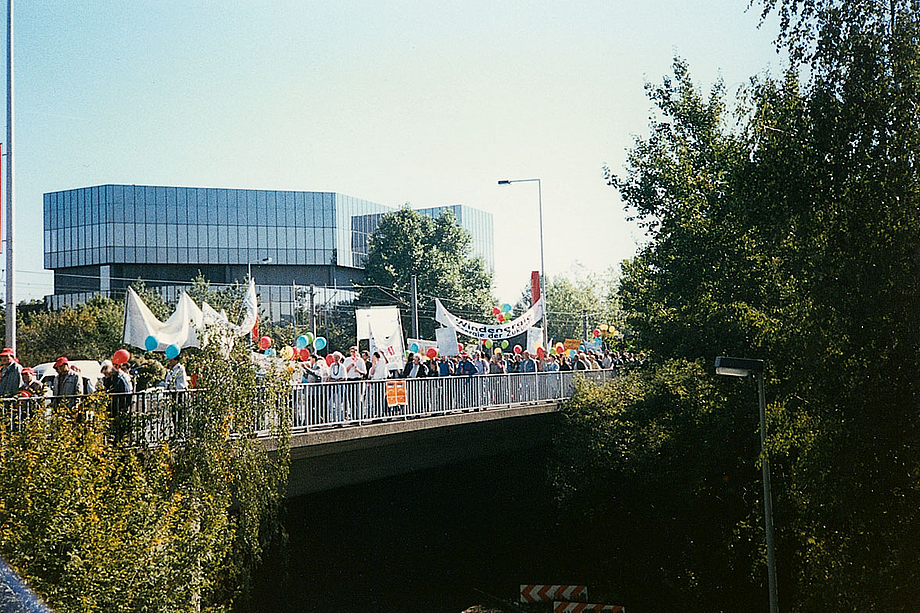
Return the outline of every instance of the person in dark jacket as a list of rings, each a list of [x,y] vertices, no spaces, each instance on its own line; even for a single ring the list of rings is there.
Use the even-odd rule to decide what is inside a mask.
[[[0,397],[11,397],[18,394],[22,381],[21,377],[22,367],[15,359],[15,352],[10,348],[3,348],[0,352],[0,386]]]

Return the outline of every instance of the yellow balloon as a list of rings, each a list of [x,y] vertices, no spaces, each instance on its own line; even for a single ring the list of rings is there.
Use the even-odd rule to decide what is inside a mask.
[[[607,331],[608,329],[608,325],[606,324],[601,324],[600,323],[599,328],[601,331]]]
[[[283,359],[288,360],[292,358],[293,354],[293,348],[289,346],[285,346],[282,350],[281,355]]]

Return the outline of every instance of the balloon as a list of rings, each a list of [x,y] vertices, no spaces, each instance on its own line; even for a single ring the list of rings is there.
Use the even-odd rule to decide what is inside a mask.
[[[504,349],[505,349],[508,347],[509,343],[507,340],[503,340],[501,344],[501,348]]]
[[[564,345],[561,343],[557,343],[556,348],[556,352],[560,355],[564,353]]]
[[[429,347],[426,352],[426,356],[429,358],[435,358],[438,352],[437,349],[433,347]]]
[[[306,336],[301,335],[296,338],[296,349],[302,349],[306,348],[309,343]]]
[[[265,350],[264,354],[269,357],[274,356],[276,353],[275,349],[270,347],[266,349]]]
[[[572,359],[573,358],[576,356],[576,352],[574,349],[570,349],[572,350],[569,350],[569,355]]]
[[[260,349],[265,350],[271,346],[272,342],[271,338],[267,336],[264,336],[260,338],[258,345]]]
[[[505,320],[505,318],[503,314],[499,314],[497,317],[497,319],[499,323],[503,323]]]
[[[557,352],[555,347],[554,347],[550,349],[550,354],[552,355],[556,355]]]
[[[300,359],[306,361],[310,356],[311,355],[309,349],[305,348],[301,348],[299,352]]]
[[[174,344],[172,344],[166,347],[165,354],[168,359],[177,358],[180,352],[180,348]]]
[[[499,315],[501,312],[501,310],[497,307],[493,307],[492,311],[493,315]]]
[[[520,354],[522,351],[522,347],[519,345],[515,345],[515,346],[513,349],[515,354]]]
[[[286,360],[290,360],[293,356],[294,352],[293,348],[289,346],[284,346],[281,351],[281,357]]]
[[[458,350],[459,352],[463,352],[464,350],[464,344],[462,343],[458,343]]]
[[[486,339],[484,342],[484,344],[486,348],[491,348],[493,345],[493,341],[490,339]]]
[[[420,347],[419,347],[418,343],[414,342],[409,346],[409,351],[413,353],[415,353],[419,352]]]
[[[596,338],[600,336],[601,334],[601,330],[599,329],[594,329],[593,332],[593,336]]]
[[[326,339],[321,336],[317,336],[313,342],[314,349],[318,351],[322,350],[326,347],[327,343]]]
[[[502,312],[507,313],[511,312],[512,308],[512,306],[508,303],[504,303],[501,308]]]
[[[494,349],[494,353],[500,355],[502,352],[501,348],[497,347]]]
[[[601,324],[600,323],[599,328],[603,333],[603,331],[607,331],[609,326],[607,325],[609,324]]]
[[[127,350],[123,349],[118,349],[113,355],[111,361],[116,365],[120,365],[126,363],[131,358],[130,354]]]
[[[540,358],[544,358],[546,354],[545,350],[541,347],[537,347],[536,352],[538,357]]]
[[[329,367],[330,366],[332,365],[334,361],[334,357],[330,354],[328,354],[325,358],[326,363]]]
[[[315,339],[314,335],[310,332],[306,332],[303,336],[306,338],[307,342],[308,345],[312,343]]]
[[[153,351],[157,349],[159,345],[158,340],[152,335],[146,337],[144,345],[147,351]]]

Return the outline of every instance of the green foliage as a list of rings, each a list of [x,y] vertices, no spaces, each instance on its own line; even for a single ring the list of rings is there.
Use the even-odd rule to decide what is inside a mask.
[[[606,324],[620,331],[624,329],[625,321],[620,311],[616,295],[616,271],[613,267],[601,274],[587,272],[582,268],[578,268],[571,277],[564,275],[547,278],[545,282],[547,298],[548,322],[548,338],[560,341],[566,338],[582,338],[584,330],[584,322],[583,311],[587,316],[588,334],[600,324]],[[521,312],[531,306],[531,290],[529,286],[523,292],[521,298],[516,306],[515,312]]]
[[[209,389],[194,395],[191,407],[183,413],[189,429],[151,447],[129,448],[108,437],[107,398],[101,393],[85,400],[78,410],[53,409],[47,417],[40,411],[14,432],[7,418],[0,427],[0,552],[56,611],[226,611],[244,596],[251,570],[258,563],[268,539],[277,533],[277,516],[288,468],[286,405],[280,373],[258,382],[241,349],[227,360],[213,346],[200,353],[190,366]],[[278,438],[278,451],[270,457],[251,433],[264,407],[282,409],[271,413],[269,423]],[[77,419],[90,412],[95,419]]]
[[[124,314],[123,304],[107,298],[98,297],[74,308],[63,308],[57,311],[33,312],[18,325],[17,344],[19,360],[24,364],[31,365],[52,361],[63,355],[71,359],[88,359],[101,360],[109,357],[122,346],[121,340]]]
[[[359,292],[358,306],[399,304],[403,318],[403,329],[411,334],[411,325],[407,308],[411,300],[411,277],[416,274],[420,316],[420,334],[425,338],[434,338],[434,297],[440,298],[451,311],[474,320],[487,317],[495,300],[491,295],[492,278],[481,259],[471,257],[470,235],[459,226],[452,212],[446,210],[436,220],[405,207],[395,212],[384,215],[369,242],[369,251],[366,263],[364,287]]]
[[[711,360],[716,354],[761,357],[770,364],[768,394],[776,399],[769,414],[773,458],[781,600],[791,611],[852,610],[857,606],[888,611],[911,611],[920,593],[915,543],[920,542],[916,510],[920,507],[920,385],[913,374],[920,368],[920,167],[920,133],[916,102],[920,97],[920,6],[914,1],[847,3],[826,0],[765,0],[765,11],[779,10],[782,23],[781,44],[788,46],[794,66],[780,79],[755,78],[745,90],[734,130],[723,112],[727,105],[720,85],[704,97],[693,84],[685,64],[676,62],[674,78],[648,90],[663,116],[652,124],[650,138],[637,140],[624,177],[608,175],[649,235],[649,244],[623,268],[619,293],[630,324],[659,356]]]
[[[566,404],[555,439],[555,458],[551,473],[565,523],[576,527],[573,548],[585,561],[578,575],[605,592],[617,594],[621,602],[636,610],[699,610],[738,611],[754,609],[750,603],[761,600],[751,566],[760,538],[758,516],[754,512],[759,489],[756,461],[758,451],[756,395],[728,396],[714,386],[714,379],[699,364],[676,360],[617,378],[603,387],[581,381],[572,400]]]

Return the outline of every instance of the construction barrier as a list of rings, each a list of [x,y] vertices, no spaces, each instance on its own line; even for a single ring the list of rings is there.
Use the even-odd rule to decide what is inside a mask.
[[[587,598],[587,587],[576,585],[522,585],[520,587],[520,601],[523,603],[546,602],[557,600],[577,601],[582,600]]]
[[[560,602],[556,601],[553,606],[554,613],[625,613],[625,608],[617,605],[570,602]]]

